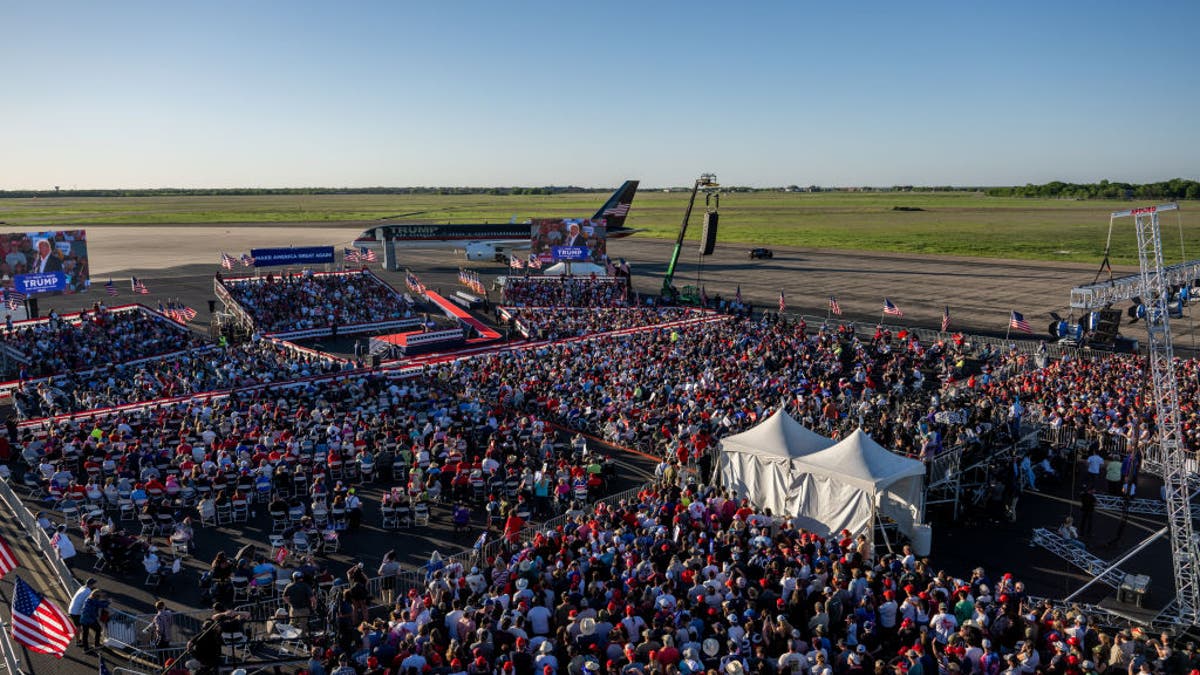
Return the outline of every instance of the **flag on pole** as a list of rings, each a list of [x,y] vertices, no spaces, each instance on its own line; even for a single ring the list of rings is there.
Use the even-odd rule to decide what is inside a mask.
[[[883,314],[890,315],[901,317],[904,315],[902,311],[888,299],[884,298]]]
[[[944,309],[941,322],[941,331],[946,332],[950,325],[951,319],[949,310],[948,306],[944,306]]]
[[[118,292],[111,278],[104,285],[106,293],[110,296],[117,296]]]
[[[133,293],[142,294],[149,294],[149,291],[144,282],[135,277],[131,277],[131,285]]]
[[[515,256],[511,256],[509,262],[510,268],[515,269],[524,269],[524,264],[521,259]]]
[[[785,292],[781,290],[779,295],[778,308],[780,313],[784,313],[786,310]]]
[[[221,266],[228,270],[232,270],[236,261],[233,257],[223,252],[221,254]]]
[[[1012,310],[1010,320],[1010,328],[1018,330],[1025,333],[1032,333],[1031,326],[1021,313]]]
[[[75,627],[67,615],[51,602],[38,593],[18,576],[13,589],[12,612],[12,635],[15,640],[32,651],[62,657],[76,633]]]
[[[345,263],[359,262],[361,259],[360,254],[356,249],[344,248],[343,253],[343,258]]]
[[[542,267],[542,263],[539,257],[535,254],[530,254],[528,266],[533,269],[539,269]]]
[[[14,554],[3,538],[0,538],[0,578],[19,566],[19,564]]]
[[[836,297],[831,295],[829,299],[829,306],[831,313],[837,316],[842,316],[842,311]]]
[[[742,303],[742,295],[740,289],[740,284],[736,286],[735,298],[736,302],[740,304]]]
[[[377,262],[377,255],[374,250],[365,247],[360,249],[360,260],[367,262]]]
[[[255,260],[249,253],[245,253],[241,256],[240,260],[243,266],[248,268],[254,266]]]

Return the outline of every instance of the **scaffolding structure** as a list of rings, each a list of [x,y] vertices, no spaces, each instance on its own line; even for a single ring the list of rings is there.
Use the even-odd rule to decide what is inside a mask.
[[[1145,449],[1143,467],[1160,475],[1164,483],[1165,510],[1173,560],[1175,599],[1159,614],[1158,621],[1179,626],[1196,626],[1200,610],[1200,575],[1190,496],[1195,482],[1195,458],[1189,456],[1182,443],[1179,403],[1168,303],[1172,285],[1189,284],[1200,275],[1200,263],[1185,263],[1168,268],[1164,266],[1159,214],[1178,209],[1178,204],[1172,204],[1114,212],[1110,218],[1110,233],[1114,222],[1132,217],[1135,227],[1140,271],[1138,275],[1074,289],[1071,296],[1072,308],[1089,310],[1100,309],[1119,301],[1140,298],[1144,302],[1151,390],[1147,395],[1154,403],[1157,436],[1154,443]]]

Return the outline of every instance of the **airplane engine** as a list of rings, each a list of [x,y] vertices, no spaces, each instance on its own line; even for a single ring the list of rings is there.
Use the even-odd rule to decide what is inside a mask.
[[[497,253],[495,244],[476,242],[471,242],[466,245],[465,250],[466,259],[472,261],[493,261]]]

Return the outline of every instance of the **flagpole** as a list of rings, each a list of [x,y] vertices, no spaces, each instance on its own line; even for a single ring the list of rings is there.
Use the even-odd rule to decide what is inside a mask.
[[[1012,318],[1013,316],[1010,310],[1010,320],[1007,325],[1006,330],[1005,341],[1008,342],[1010,333],[1012,326]]]

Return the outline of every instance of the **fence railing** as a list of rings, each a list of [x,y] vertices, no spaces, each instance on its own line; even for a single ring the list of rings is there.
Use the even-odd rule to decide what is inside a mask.
[[[12,644],[10,636],[12,627],[5,622],[0,622],[0,658],[7,675],[25,675],[25,671],[22,669],[20,660]]]
[[[7,479],[0,479],[0,498],[21,525],[31,540],[45,559],[67,597],[71,597],[81,585],[57,553],[47,533],[39,526],[35,517],[13,490]]]

